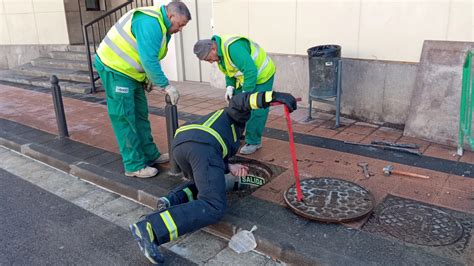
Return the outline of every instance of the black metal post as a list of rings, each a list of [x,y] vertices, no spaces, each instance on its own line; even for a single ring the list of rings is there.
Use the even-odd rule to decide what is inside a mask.
[[[91,93],[95,93],[96,91],[95,82],[94,78],[92,62],[91,55],[90,47],[89,38],[87,30],[87,26],[83,26],[83,31],[85,42],[87,54],[87,59],[89,74],[90,81],[91,87]],[[96,43],[95,45],[95,40],[93,43],[95,50]],[[92,33],[93,34],[94,34],[93,30]]]
[[[165,115],[167,132],[168,144],[168,148],[170,160],[171,168],[169,172],[170,175],[178,175],[181,173],[181,169],[179,167],[176,163],[173,157],[171,145],[172,145],[172,141],[174,138],[175,133],[178,127],[178,118],[177,109],[176,105],[172,105],[171,102],[169,95],[166,95],[165,98],[166,105],[165,108]]]
[[[339,58],[337,64],[337,84],[336,103],[335,105],[336,109],[336,122],[335,126],[337,129],[340,125],[340,115],[341,97],[342,91],[341,87],[342,79],[342,58]]]
[[[58,134],[60,138],[69,137],[64,109],[62,98],[61,90],[59,85],[59,81],[57,77],[58,76],[52,75],[50,81],[52,85],[52,91],[53,101],[56,117],[58,128]]]

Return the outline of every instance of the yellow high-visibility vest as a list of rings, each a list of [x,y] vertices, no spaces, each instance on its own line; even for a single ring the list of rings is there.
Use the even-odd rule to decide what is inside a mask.
[[[218,63],[219,68],[226,76],[231,77],[235,77],[237,80],[237,88],[244,83],[244,78],[243,73],[238,70],[235,65],[232,61],[229,52],[229,46],[236,41],[240,39],[244,39],[248,41],[250,45],[251,51],[251,56],[256,66],[258,71],[257,78],[257,84],[262,84],[269,80],[274,74],[276,69],[274,64],[270,57],[266,53],[258,44],[251,40],[247,38],[239,36],[231,36],[229,35],[225,36],[221,36],[221,49],[223,54],[223,58],[225,69]]]
[[[137,47],[137,42],[132,33],[131,27],[133,14],[138,11],[150,16],[155,17],[158,21],[161,27],[162,35],[162,42],[157,60],[160,60],[164,58],[167,52],[167,29],[163,20],[163,16],[160,7],[144,7],[132,9],[119,19],[119,21],[110,29],[97,50],[97,54],[102,62],[107,66],[136,80],[142,83],[146,78],[146,74],[139,58]]]

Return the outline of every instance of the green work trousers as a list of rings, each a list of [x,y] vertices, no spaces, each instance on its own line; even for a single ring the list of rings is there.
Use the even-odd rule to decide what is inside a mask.
[[[267,119],[268,118],[269,108],[264,109],[260,109],[252,110],[250,119],[246,122],[245,136],[245,140],[247,144],[255,145],[260,144]],[[241,88],[234,91],[234,94],[245,92],[251,92],[249,93],[272,91],[273,84],[274,80],[274,74],[269,80],[262,84],[257,84],[253,91],[243,91]]]
[[[150,123],[148,117],[148,105],[144,89],[143,84],[132,79],[105,69],[103,65],[96,63],[96,69],[102,81],[105,90],[108,112],[122,158],[124,166],[126,172],[133,172],[144,168],[146,164],[158,158],[160,153],[152,138]]]

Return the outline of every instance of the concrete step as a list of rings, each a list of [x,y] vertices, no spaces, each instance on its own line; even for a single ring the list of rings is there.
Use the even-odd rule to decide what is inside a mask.
[[[44,57],[38,57],[40,58],[33,59],[31,62],[32,65],[36,67],[46,67],[51,68],[68,69],[75,70],[88,71],[88,61],[76,60],[59,59]]]
[[[87,54],[84,52],[64,51],[53,51],[49,53],[52,58],[59,59],[76,60],[87,61]],[[93,59],[95,55],[93,54],[91,55],[92,59]]]
[[[19,74],[14,71],[10,70],[4,70],[0,72],[0,81],[5,81],[19,84],[36,86],[46,88],[51,88],[50,77],[43,77],[33,76],[25,74]],[[91,87],[89,82],[79,82],[63,80],[60,80],[59,84],[62,90],[70,92],[75,93],[87,94],[91,92]],[[103,91],[102,87],[97,83],[97,91]]]
[[[68,47],[68,51],[75,52],[81,52],[85,53],[86,51],[86,46],[84,45],[69,45]],[[92,46],[88,46],[90,47],[90,50],[93,54],[94,52],[94,46],[90,45]]]
[[[52,75],[56,75],[60,80],[64,80],[80,82],[90,82],[89,72],[88,71],[69,69],[65,69],[46,67],[33,66],[31,63],[29,63],[17,67],[12,69],[11,70],[20,75],[25,75],[50,78]],[[95,77],[98,77],[97,73],[94,73]]]

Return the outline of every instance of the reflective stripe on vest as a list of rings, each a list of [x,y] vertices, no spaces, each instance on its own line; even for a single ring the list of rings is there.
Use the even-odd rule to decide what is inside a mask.
[[[257,84],[262,84],[269,80],[275,72],[275,67],[271,59],[267,55],[265,51],[255,42],[247,38],[239,36],[221,36],[221,48],[223,55],[223,63],[225,66],[225,70],[219,63],[218,65],[220,70],[226,75],[230,77],[235,77],[239,83],[237,86],[243,84],[244,78],[242,72],[238,70],[234,63],[232,61],[230,57],[228,49],[231,44],[240,39],[244,39],[248,41],[250,45],[251,51],[251,56],[258,70],[257,77]]]
[[[140,82],[144,81],[146,78],[146,74],[141,63],[138,53],[137,46],[137,42],[131,31],[132,20],[134,12],[138,11],[150,16],[154,17],[158,20],[162,33],[162,40],[159,54],[157,59],[160,60],[165,57],[167,50],[167,30],[162,17],[160,7],[144,7],[140,8],[132,9],[119,19],[119,20],[109,31],[102,42],[101,42],[97,51],[97,54],[103,63],[107,66],[136,80]]]
[[[258,100],[258,96],[259,92],[254,92],[256,93],[252,93],[249,98],[249,103],[252,110],[256,109],[260,109],[257,102]],[[273,97],[273,91],[266,91],[262,97],[264,97],[263,101],[266,103],[270,103],[272,101]]]
[[[233,137],[233,141],[236,142],[237,140],[237,134],[236,133],[234,124],[231,124],[231,126]]]
[[[201,125],[202,124],[194,124],[186,125],[181,127],[176,130],[175,136],[175,138],[178,133],[189,130],[195,129],[204,131],[208,133],[214,137],[219,143],[221,146],[223,155],[221,156],[224,158],[228,155],[228,151],[227,147],[224,141],[217,131],[211,128],[212,124],[218,119],[223,112],[225,110],[221,109],[215,113]]]

